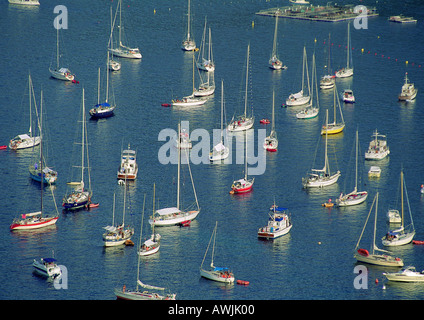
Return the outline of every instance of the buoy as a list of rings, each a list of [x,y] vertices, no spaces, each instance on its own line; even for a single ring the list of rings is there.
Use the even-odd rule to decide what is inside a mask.
[[[386,289],[385,285],[383,285],[382,288],[384,291]]]
[[[234,194],[234,191],[232,190],[228,193],[233,194]]]
[[[0,145],[0,150],[6,149],[8,147],[5,145],[1,146]]]
[[[128,246],[134,246],[134,242],[131,240],[129,239],[125,241],[125,245]]]
[[[378,285],[378,281],[379,282],[377,278],[375,280],[376,285],[377,283]]]
[[[252,28],[254,28],[254,21],[252,21]]]
[[[362,48],[361,51],[361,53],[364,53],[364,48]]]
[[[237,282],[236,280],[237,284],[242,285],[249,285],[249,281],[241,280],[237,280]]]
[[[322,242],[318,241],[318,245],[321,245],[321,243]]]

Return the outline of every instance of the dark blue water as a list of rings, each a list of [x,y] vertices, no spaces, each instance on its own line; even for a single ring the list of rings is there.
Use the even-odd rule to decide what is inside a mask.
[[[321,190],[302,191],[301,179],[312,166],[317,145],[321,151],[324,143],[318,141],[326,107],[332,107],[332,93],[320,93],[320,115],[311,121],[299,121],[294,117],[300,108],[280,108],[281,104],[300,82],[302,47],[306,46],[309,59],[315,47],[318,75],[323,75],[326,62],[328,32],[332,38],[332,64],[335,68],[345,66],[346,23],[319,23],[281,19],[279,25],[279,55],[288,67],[287,71],[273,72],[267,67],[273,39],[274,19],[253,15],[260,10],[281,5],[281,1],[192,1],[194,35],[199,46],[205,14],[212,31],[217,93],[204,106],[191,109],[162,108],[161,104],[190,93],[192,86],[192,54],[181,52],[180,45],[185,28],[186,1],[164,1],[146,2],[124,1],[126,29],[130,45],[139,47],[143,56],[141,61],[122,60],[122,71],[110,75],[117,107],[113,118],[88,122],[88,132],[93,198],[101,206],[88,212],[62,213],[55,227],[39,231],[11,233],[8,226],[19,213],[38,210],[40,186],[30,181],[28,168],[32,151],[0,151],[2,202],[0,221],[1,250],[0,299],[114,299],[113,289],[124,284],[129,288],[135,287],[137,260],[136,247],[104,249],[102,241],[103,227],[111,223],[113,194],[117,197],[116,219],[121,219],[123,188],[117,185],[116,176],[122,145],[129,143],[138,151],[139,177],[129,188],[127,218],[137,230],[133,240],[138,241],[144,193],[147,194],[146,216],[151,213],[153,186],[156,182],[156,197],[162,207],[175,205],[177,167],[158,163],[158,151],[164,142],[157,141],[159,132],[167,127],[176,130],[179,120],[190,120],[190,130],[202,128],[210,132],[220,124],[220,80],[224,78],[227,118],[242,108],[246,47],[251,44],[251,100],[256,118],[255,131],[260,128],[259,119],[271,116],[272,90],[276,91],[276,128],[279,139],[279,152],[266,155],[266,172],[256,178],[253,193],[242,196],[228,195],[232,181],[243,176],[243,165],[191,165],[201,212],[189,228],[170,227],[160,229],[162,244],[159,254],[143,259],[140,270],[143,282],[169,288],[180,299],[260,299],[420,299],[424,297],[424,287],[416,284],[388,284],[383,279],[384,268],[369,266],[368,290],[356,290],[353,251],[376,191],[380,192],[377,246],[386,231],[385,214],[390,205],[396,204],[400,170],[403,166],[418,239],[424,241],[424,201],[419,191],[424,179],[422,165],[424,158],[422,93],[424,86],[423,67],[423,4],[419,1],[379,1],[376,6],[382,15],[368,20],[368,30],[351,30],[354,78],[337,82],[339,92],[349,87],[355,92],[357,104],[342,106],[346,125],[344,133],[329,139],[330,162],[343,173],[337,185]],[[87,109],[97,103],[97,68],[104,65],[109,31],[109,3],[102,1],[64,1],[69,13],[69,29],[63,31],[63,58],[81,83],[73,84],[51,79],[48,69],[55,49],[56,31],[53,27],[55,2],[44,0],[39,8],[23,8],[0,3],[0,60],[3,66],[0,76],[1,113],[0,144],[5,146],[11,138],[28,130],[27,78],[30,71],[38,100],[43,89],[50,163],[60,174],[54,192],[60,206],[73,157],[73,143],[77,133],[82,91],[85,87]],[[362,180],[369,195],[367,202],[356,207],[327,210],[320,204],[351,188],[352,150],[356,128],[360,133],[361,165],[365,170]],[[249,286],[224,286],[199,278],[199,268],[216,220],[218,225],[215,265],[231,266],[237,279],[251,281]],[[267,222],[267,209],[275,200],[277,204],[290,208],[294,227],[289,234],[273,242],[258,241],[256,231]],[[68,269],[68,289],[56,290],[52,284],[32,275],[32,259],[51,255],[53,249],[57,260]],[[381,163],[382,177],[371,182],[366,175],[370,165],[362,159],[374,129],[388,136],[391,158]],[[409,245],[389,249],[419,270],[424,269],[424,247]],[[401,105],[397,100],[406,70],[419,91],[416,102]],[[387,16],[400,13],[420,19],[416,25],[389,24]],[[187,203],[193,201],[190,179],[185,166],[182,189]],[[50,195],[45,197],[46,211],[55,212]],[[362,241],[367,245],[371,242],[372,231],[369,227]],[[322,152],[317,151],[316,164],[323,165]],[[145,219],[144,236],[150,232]]]

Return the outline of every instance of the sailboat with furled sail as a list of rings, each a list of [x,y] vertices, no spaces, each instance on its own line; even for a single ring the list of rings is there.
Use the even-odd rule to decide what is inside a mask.
[[[328,123],[328,120],[326,124],[326,125],[322,127],[321,131],[321,135],[328,134],[336,134],[340,133],[344,130],[345,126],[345,124],[342,111],[339,100],[336,93],[337,91],[337,86],[335,85],[334,89],[333,106],[334,114],[333,112],[333,117],[334,121],[332,123]],[[337,120],[336,103],[338,106],[338,108],[340,112],[340,121]]]
[[[56,26],[57,33],[56,52],[56,65],[55,69],[52,65],[49,68],[52,77],[58,79],[58,80],[69,81],[75,81],[75,75],[66,67],[60,66],[60,60],[59,41],[59,31],[60,27]]]
[[[233,181],[231,188],[230,194],[238,194],[251,192],[252,190],[255,178],[254,177],[250,179],[248,177],[247,156],[247,134],[245,130],[245,160],[244,158],[245,165],[244,174],[245,172],[244,178],[242,178],[238,180]]]
[[[389,251],[384,250],[377,247],[375,243],[376,233],[377,214],[378,208],[378,199],[379,193],[377,192],[371,207],[360,236],[356,245],[355,249],[354,258],[356,258],[358,262],[362,262],[375,265],[397,267],[402,267],[404,264],[402,259],[388,255]],[[366,227],[371,213],[375,204],[374,230],[372,247],[370,253],[367,249],[359,248],[359,245]],[[379,254],[375,252],[382,252]]]
[[[229,156],[229,148],[224,141],[223,121],[224,111],[224,92],[223,79],[221,82],[221,117],[220,138],[220,142],[216,145],[213,148],[209,155],[209,160],[212,161],[224,160],[225,159]]]
[[[89,206],[91,202],[91,198],[92,194],[91,186],[90,169],[88,153],[88,144],[86,124],[85,109],[85,104],[84,87],[82,93],[82,120],[81,143],[81,166],[74,166],[80,169],[81,177],[81,181],[76,181],[68,182],[67,185],[73,190],[67,193],[63,199],[63,203],[62,206],[67,210],[73,210],[78,209]],[[88,189],[85,188],[84,177],[85,179],[84,173],[86,169],[88,173],[88,179],[89,185]],[[85,166],[86,161],[87,159],[87,166]]]
[[[159,251],[160,247],[160,241],[161,237],[159,233],[155,233],[155,226],[153,223],[151,226],[152,230],[152,234],[150,238],[143,242],[143,243],[139,249],[138,254],[142,256],[145,256],[153,254]],[[154,183],[153,192],[153,215],[155,211],[155,185]]]
[[[191,33],[191,11],[190,0],[188,0],[188,4],[187,23],[187,31],[185,39],[182,42],[182,44],[181,49],[185,51],[192,51],[196,50],[196,45]]]
[[[350,37],[350,23],[348,23],[347,32],[347,63],[346,67],[341,69],[335,73],[336,78],[345,78],[353,76],[353,68],[351,60],[351,56],[350,52],[351,48]]]
[[[121,288],[115,288],[114,293],[118,299],[129,300],[175,300],[176,294],[172,293],[164,294],[165,288],[144,284],[140,279],[140,260],[142,256],[138,255],[137,272],[137,276],[136,287],[135,291],[127,290],[125,285]],[[139,245],[141,244],[142,234],[143,221],[145,205],[145,201],[146,195],[144,197],[142,216],[140,232]],[[140,291],[139,287],[142,288]]]
[[[299,92],[290,94],[286,101],[286,105],[289,106],[296,106],[303,105],[309,103],[310,99],[311,99],[310,94],[310,86],[308,69],[307,60],[306,48],[304,46],[303,53],[302,75],[302,78],[301,89]],[[304,94],[305,84],[305,72],[306,70],[307,82],[308,94],[306,95]]]
[[[317,117],[319,112],[319,96],[317,82],[316,69],[315,54],[313,54],[312,63],[312,81],[311,94],[311,98],[309,102],[304,109],[297,113],[296,116],[297,119],[311,119]],[[316,96],[316,104],[314,107],[313,102],[313,98],[315,94]]]
[[[274,107],[275,97],[275,93],[273,90],[273,94],[272,113],[272,128],[269,136],[265,138],[264,144],[263,145],[264,149],[268,151],[273,152],[277,151],[278,145],[277,132],[276,134],[275,128],[275,124]]]
[[[278,23],[278,15],[280,14],[280,10],[278,8],[275,13],[275,28],[274,33],[273,48],[271,53],[271,57],[269,61],[269,67],[274,70],[279,70],[283,69],[283,70],[287,69],[287,67],[283,65],[282,61],[278,58],[277,49],[277,43]]]

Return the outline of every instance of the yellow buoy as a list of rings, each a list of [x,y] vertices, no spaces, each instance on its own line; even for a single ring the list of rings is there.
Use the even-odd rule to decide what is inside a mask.
[[[254,28],[254,21],[252,21],[252,28]]]
[[[156,14],[156,10],[154,8],[154,14]]]
[[[364,48],[362,48],[361,51],[362,54],[364,52]]]
[[[408,61],[405,61],[406,64],[408,64]]]

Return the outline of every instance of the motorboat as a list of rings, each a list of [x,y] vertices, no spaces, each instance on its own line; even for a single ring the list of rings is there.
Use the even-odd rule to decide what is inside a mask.
[[[342,98],[343,102],[348,103],[355,103],[355,98],[352,90],[350,89],[345,89],[342,94]]]
[[[56,263],[57,260],[53,258],[42,258],[39,260],[35,260],[34,258],[33,264],[34,270],[36,273],[46,277],[55,279],[61,276],[62,272],[60,268]]]
[[[128,144],[128,149],[122,151],[121,156],[121,161],[117,174],[117,179],[128,180],[134,180],[137,178],[138,170],[137,158],[136,151],[130,149],[130,144]]]
[[[388,156],[390,154],[390,150],[387,144],[386,136],[379,134],[376,129],[373,134],[374,139],[369,143],[369,145],[368,149],[365,153],[365,160],[381,160]]]
[[[398,97],[399,101],[410,101],[416,98],[416,96],[418,91],[419,90],[415,88],[414,84],[409,82],[408,75],[406,71],[405,76],[405,83],[403,84],[401,92]]]
[[[258,238],[263,238],[268,240],[271,239],[275,239],[284,235],[288,233],[292,227],[291,219],[290,216],[286,213],[288,209],[280,207],[274,205],[270,209],[271,213],[269,213],[269,217],[267,226],[258,229]]]
[[[272,122],[268,119],[264,118],[260,120],[260,123],[263,124],[269,124]]]
[[[417,21],[417,19],[415,19],[412,17],[407,17],[403,15],[398,15],[394,16],[390,16],[388,20],[391,22],[400,23],[416,23]]]
[[[389,223],[401,223],[402,219],[400,214],[398,210],[394,209],[389,209],[387,213],[387,218]]]
[[[420,272],[416,271],[415,267],[411,266],[409,266],[405,268],[398,272],[390,273],[383,273],[385,276],[389,281],[404,282],[424,282],[424,271]]]
[[[368,172],[368,177],[372,178],[373,177],[378,177],[376,178],[380,177],[381,173],[381,168],[377,166],[371,166]]]

